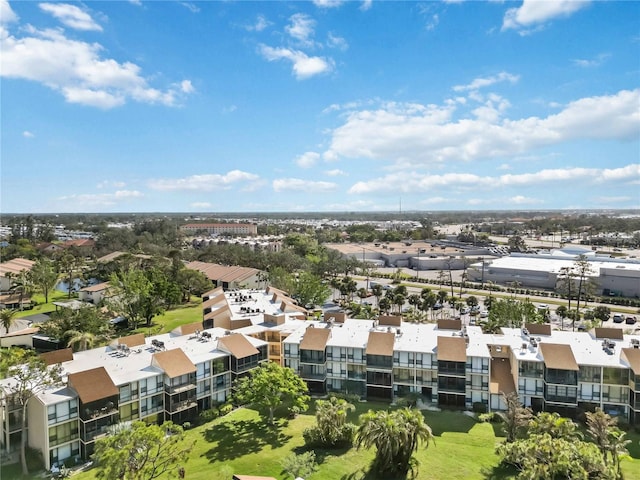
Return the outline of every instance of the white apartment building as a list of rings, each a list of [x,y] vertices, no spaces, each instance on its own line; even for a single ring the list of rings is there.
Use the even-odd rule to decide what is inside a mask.
[[[229,223],[225,224],[219,223],[191,223],[180,226],[180,230],[187,235],[194,235],[199,232],[205,231],[211,235],[229,234],[238,235],[250,235],[252,236],[257,235],[257,224],[253,223]]]
[[[640,423],[640,335],[622,335],[622,330],[609,328],[594,329],[596,333],[552,331],[549,324],[528,325],[522,329],[504,328],[502,334],[484,334],[479,326],[462,327],[459,320],[442,320],[435,324],[409,324],[396,317],[382,317],[376,320],[337,319],[333,321],[312,323],[288,336],[283,342],[285,366],[291,367],[305,380],[314,394],[322,394],[334,391],[358,394],[365,398],[393,400],[414,391],[435,405],[471,409],[476,404],[483,404],[488,411],[504,409],[501,393],[517,392],[523,404],[537,411],[556,411],[564,416],[577,417],[581,411],[592,411],[597,407],[634,424]]]

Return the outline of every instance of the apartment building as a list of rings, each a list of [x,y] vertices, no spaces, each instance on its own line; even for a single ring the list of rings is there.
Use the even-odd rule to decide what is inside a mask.
[[[382,316],[377,320],[334,319],[326,322],[312,322],[288,336],[284,341],[284,364],[298,373],[307,383],[311,392],[319,395],[334,391],[357,394],[365,397],[392,401],[411,392],[417,393],[434,405],[470,409],[476,404],[483,404],[489,412],[505,408],[501,393],[517,392],[523,404],[537,411],[555,411],[566,416],[575,417],[582,411],[592,411],[597,407],[634,424],[640,424],[640,335],[622,335],[622,330],[610,328],[597,328],[594,333],[552,331],[550,325],[528,325],[522,329],[504,328],[501,334],[484,334],[479,326],[463,327],[459,320],[441,320],[436,324],[411,324],[402,322],[400,317]]]
[[[180,326],[170,333],[149,337],[139,334],[118,338],[108,346],[74,353],[69,348],[41,354],[47,365],[59,364],[64,369],[64,386],[41,393],[30,401],[28,409],[28,444],[42,451],[47,468],[68,458],[88,459],[93,452],[95,441],[105,435],[112,424],[139,419],[151,423],[167,421],[182,423],[214,405],[227,400],[235,380],[268,359],[283,365],[282,341],[293,332],[306,326],[306,310],[300,307],[283,291],[270,287],[266,289],[225,290],[220,286],[203,295],[203,321]],[[1,398],[0,415],[0,443],[7,452],[18,449],[22,433],[20,407],[9,398]]]
[[[257,235],[257,224],[253,223],[230,223],[226,224],[218,223],[191,223],[180,226],[180,230],[187,235],[194,235],[201,232],[206,232],[211,235],[231,234],[236,235]]]
[[[119,338],[108,346],[75,353],[68,349],[41,354],[48,365],[60,364],[64,373],[64,385],[42,392],[30,400],[28,407],[28,433],[20,430],[20,408],[9,398],[3,398],[1,410],[2,448],[9,452],[18,449],[22,434],[28,434],[28,445],[43,452],[46,469],[69,458],[88,459],[93,452],[96,440],[107,434],[109,427],[120,422],[140,420],[150,423],[159,423],[170,420],[180,424],[193,418],[199,412],[228,399],[234,380],[268,359],[268,345],[266,341],[216,328],[206,330],[193,326],[184,326],[171,333],[147,338],[140,334]]]

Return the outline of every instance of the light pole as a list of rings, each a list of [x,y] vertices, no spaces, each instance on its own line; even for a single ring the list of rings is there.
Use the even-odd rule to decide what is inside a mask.
[[[362,247],[362,257],[363,269],[365,269],[366,273],[366,288],[367,294],[369,291],[369,272],[365,262],[365,249],[366,248]]]

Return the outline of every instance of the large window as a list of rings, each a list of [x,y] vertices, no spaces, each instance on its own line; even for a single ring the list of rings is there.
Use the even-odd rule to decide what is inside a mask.
[[[223,373],[228,372],[230,368],[230,357],[223,357],[213,360],[213,375],[217,375]]]
[[[300,363],[325,363],[325,352],[321,351],[302,349],[300,352]]]
[[[139,390],[141,396],[152,395],[159,392],[163,390],[164,382],[162,376],[156,376],[143,380],[139,381]]]
[[[123,422],[134,420],[138,418],[138,402],[124,405],[121,405],[119,409],[120,413],[120,421]]]
[[[464,376],[465,374],[466,365],[465,362],[461,362],[445,361],[440,360],[438,363],[438,374],[444,374]]]
[[[399,383],[408,383],[413,384],[415,380],[414,371],[413,369],[405,368],[394,368],[394,382]]]
[[[379,368],[392,369],[392,356],[372,355],[367,354],[367,367]]]
[[[559,385],[548,385],[546,393],[545,400],[549,402],[569,403],[573,404],[577,403],[577,387],[570,387]]]
[[[124,385],[120,387],[119,400],[120,403],[127,402],[131,400],[134,400],[138,398],[138,382],[132,382],[132,383]]]
[[[50,446],[56,446],[70,441],[78,438],[78,425],[77,421],[70,422],[55,426],[49,428],[49,438]]]
[[[523,361],[519,361],[519,376],[525,377],[536,378],[541,378],[543,375],[543,365],[541,362]]]
[[[51,424],[57,423],[77,417],[78,413],[78,406],[76,398],[68,401],[59,403],[55,405],[48,406],[48,423]]]
[[[573,385],[577,385],[577,372],[578,371],[547,368],[545,371],[545,381],[552,384]]]
[[[620,368],[604,367],[603,370],[603,384],[620,385],[628,385],[629,381],[629,370]]]
[[[588,366],[582,365],[584,366],[579,366],[579,379],[581,382],[600,383],[601,373],[601,367],[597,366]]]

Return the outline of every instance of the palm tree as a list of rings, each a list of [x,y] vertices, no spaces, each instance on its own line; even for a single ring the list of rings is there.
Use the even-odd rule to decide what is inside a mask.
[[[360,303],[362,304],[363,300],[369,296],[369,294],[367,290],[364,287],[359,289],[358,288],[357,295],[360,299]]]
[[[10,328],[12,327],[15,321],[15,315],[17,314],[17,310],[13,309],[4,308],[0,310],[0,324],[5,329],[5,333],[9,333]]]
[[[564,320],[567,316],[568,311],[566,306],[562,305],[561,305],[556,308],[556,314],[560,317],[561,321],[561,330],[564,330]]]
[[[618,478],[622,478],[620,467],[620,458],[628,454],[626,446],[630,441],[624,438],[626,434],[617,425],[617,418],[612,417],[598,408],[595,412],[586,412],[587,433],[602,453],[606,465],[610,457],[616,469]]]
[[[408,296],[407,301],[415,310],[417,307],[421,302],[421,297],[417,294],[412,294]]]
[[[83,351],[93,347],[97,339],[96,335],[90,332],[73,330],[68,332],[69,338],[67,346],[70,347],[78,347],[76,351]]]
[[[346,434],[346,428],[348,411],[355,411],[355,406],[343,399],[332,397],[325,401],[320,400],[316,402],[316,417],[317,427],[321,435],[322,440],[325,445],[334,446],[342,441],[352,442],[352,438],[344,438]]]
[[[356,435],[356,443],[358,447],[370,448],[375,446],[376,452],[372,470],[377,472],[384,477],[391,477],[401,474],[406,474],[412,466],[412,456],[421,443],[428,447],[429,443],[434,438],[431,429],[426,423],[422,414],[419,410],[405,408],[391,412],[387,411],[379,411],[375,412],[371,410],[360,416],[360,423]]]
[[[376,305],[379,306],[380,298],[382,297],[383,293],[383,288],[381,284],[376,284],[371,287],[372,294],[376,299]]]
[[[503,426],[506,436],[506,442],[511,443],[516,440],[518,432],[522,427],[526,426],[532,417],[532,413],[530,409],[523,406],[520,402],[517,393],[513,392],[508,394],[501,393],[507,409],[497,414],[503,419]]]

